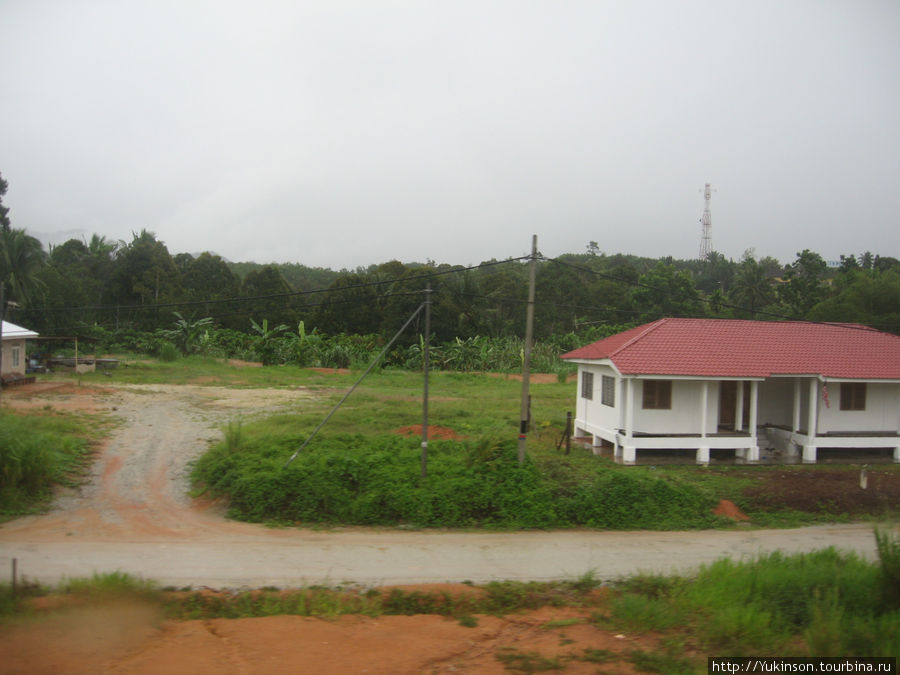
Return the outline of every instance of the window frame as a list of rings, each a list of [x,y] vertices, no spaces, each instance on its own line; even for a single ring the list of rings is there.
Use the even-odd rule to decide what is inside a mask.
[[[595,373],[586,370],[582,371],[581,388],[581,397],[587,400],[593,400],[594,374]]]
[[[601,375],[601,404],[613,408],[615,407],[616,391],[616,378],[608,375]]]
[[[867,389],[866,382],[842,382],[840,386],[840,411],[865,411],[866,407]]]
[[[672,380],[650,379],[642,380],[642,409],[653,410],[671,410],[672,394]]]

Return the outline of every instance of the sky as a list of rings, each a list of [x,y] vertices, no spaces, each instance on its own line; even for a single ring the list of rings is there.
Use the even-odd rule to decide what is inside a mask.
[[[737,261],[748,249],[789,262],[806,247],[829,259],[866,250],[900,258],[900,1],[887,0],[456,0],[452,2],[381,0],[153,0],[0,0],[0,174],[10,185],[3,199],[13,224],[50,245],[97,235],[129,241],[141,229],[152,231],[174,253],[212,251],[232,261],[284,262],[344,270],[389,261],[470,264],[528,254],[534,234],[544,256],[584,252],[593,240],[602,252],[694,259],[700,251],[704,183],[711,183],[712,248]]]

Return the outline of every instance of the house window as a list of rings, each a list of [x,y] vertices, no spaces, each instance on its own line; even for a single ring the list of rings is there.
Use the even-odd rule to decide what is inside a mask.
[[[671,409],[671,388],[672,382],[669,380],[645,380],[643,383],[643,409]]]
[[[842,383],[840,390],[840,410],[853,410],[862,411],[866,409],[866,383],[852,382],[854,383]]]
[[[593,397],[593,382],[594,378],[593,373],[587,372],[582,372],[582,381],[581,394],[583,398],[591,400]]]
[[[11,360],[12,362],[11,367],[14,369],[20,369],[20,352],[21,348],[18,346],[13,346],[11,350]]]
[[[602,376],[601,385],[601,404],[611,407],[615,407],[615,378],[608,376]]]

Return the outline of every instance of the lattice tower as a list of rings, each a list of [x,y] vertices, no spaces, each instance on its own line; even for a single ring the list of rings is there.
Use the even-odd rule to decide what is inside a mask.
[[[699,255],[700,260],[705,260],[709,253],[713,251],[711,237],[711,216],[710,205],[712,188],[710,184],[706,183],[704,189],[704,209],[700,220],[701,224],[701,239]]]

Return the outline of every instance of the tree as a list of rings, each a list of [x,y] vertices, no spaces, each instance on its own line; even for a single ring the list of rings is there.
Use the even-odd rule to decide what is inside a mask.
[[[250,303],[252,310],[247,314],[255,314],[266,318],[274,323],[292,325],[296,325],[299,319],[298,313],[291,308],[293,290],[284,279],[275,265],[268,265],[260,269],[249,272],[244,279],[241,289],[241,296],[245,298],[254,298]]]
[[[233,299],[240,295],[240,283],[227,264],[220,256],[205,252],[195,259],[191,258],[182,274],[182,285],[185,299],[191,302],[204,302],[203,314],[209,316],[223,316],[231,314],[234,310],[234,303],[223,303],[222,301]],[[240,321],[218,320],[223,324],[231,327],[246,326],[246,320],[242,317]],[[209,301],[217,301],[212,305]],[[235,318],[225,316],[226,319]]]
[[[695,317],[702,314],[699,294],[689,274],[684,271],[676,271],[672,265],[659,262],[656,267],[640,277],[639,284],[632,292],[633,305],[640,313],[640,319],[645,322],[665,317]]]
[[[731,303],[738,306],[738,314],[748,315],[748,318],[755,318],[758,311],[764,307],[774,302],[775,296],[772,284],[763,267],[757,262],[752,253],[748,251],[741,262],[734,280],[733,287],[729,296]]]
[[[820,255],[806,249],[798,253],[795,262],[787,266],[784,277],[786,283],[780,287],[779,292],[780,297],[797,318],[804,318],[809,310],[828,296],[828,289],[825,282],[825,274],[828,266]]]
[[[208,330],[213,322],[211,317],[205,317],[195,321],[186,320],[179,312],[173,312],[176,317],[175,328],[163,331],[165,336],[171,339],[185,356],[202,350],[204,343],[208,341]]]
[[[9,212],[9,208],[3,205],[2,200],[6,194],[8,187],[8,183],[2,178],[2,174],[0,174],[0,230],[5,231],[9,231],[11,224],[8,214]]]
[[[46,261],[46,255],[39,240],[27,234],[24,229],[0,229],[0,281],[5,282],[6,288],[6,299],[26,305],[32,301],[43,286],[38,274]]]
[[[900,269],[893,269],[882,272],[877,270],[852,269],[838,277],[835,282],[837,294],[814,306],[806,315],[810,320],[858,323],[900,334]]]
[[[139,233],[133,234],[133,241],[122,246],[117,251],[114,268],[115,300],[116,304],[151,306],[178,300],[181,290],[180,275],[164,243],[157,240],[155,234],[144,229]],[[160,318],[156,313],[149,315],[139,311],[134,315],[138,324],[145,328],[158,325]]]

